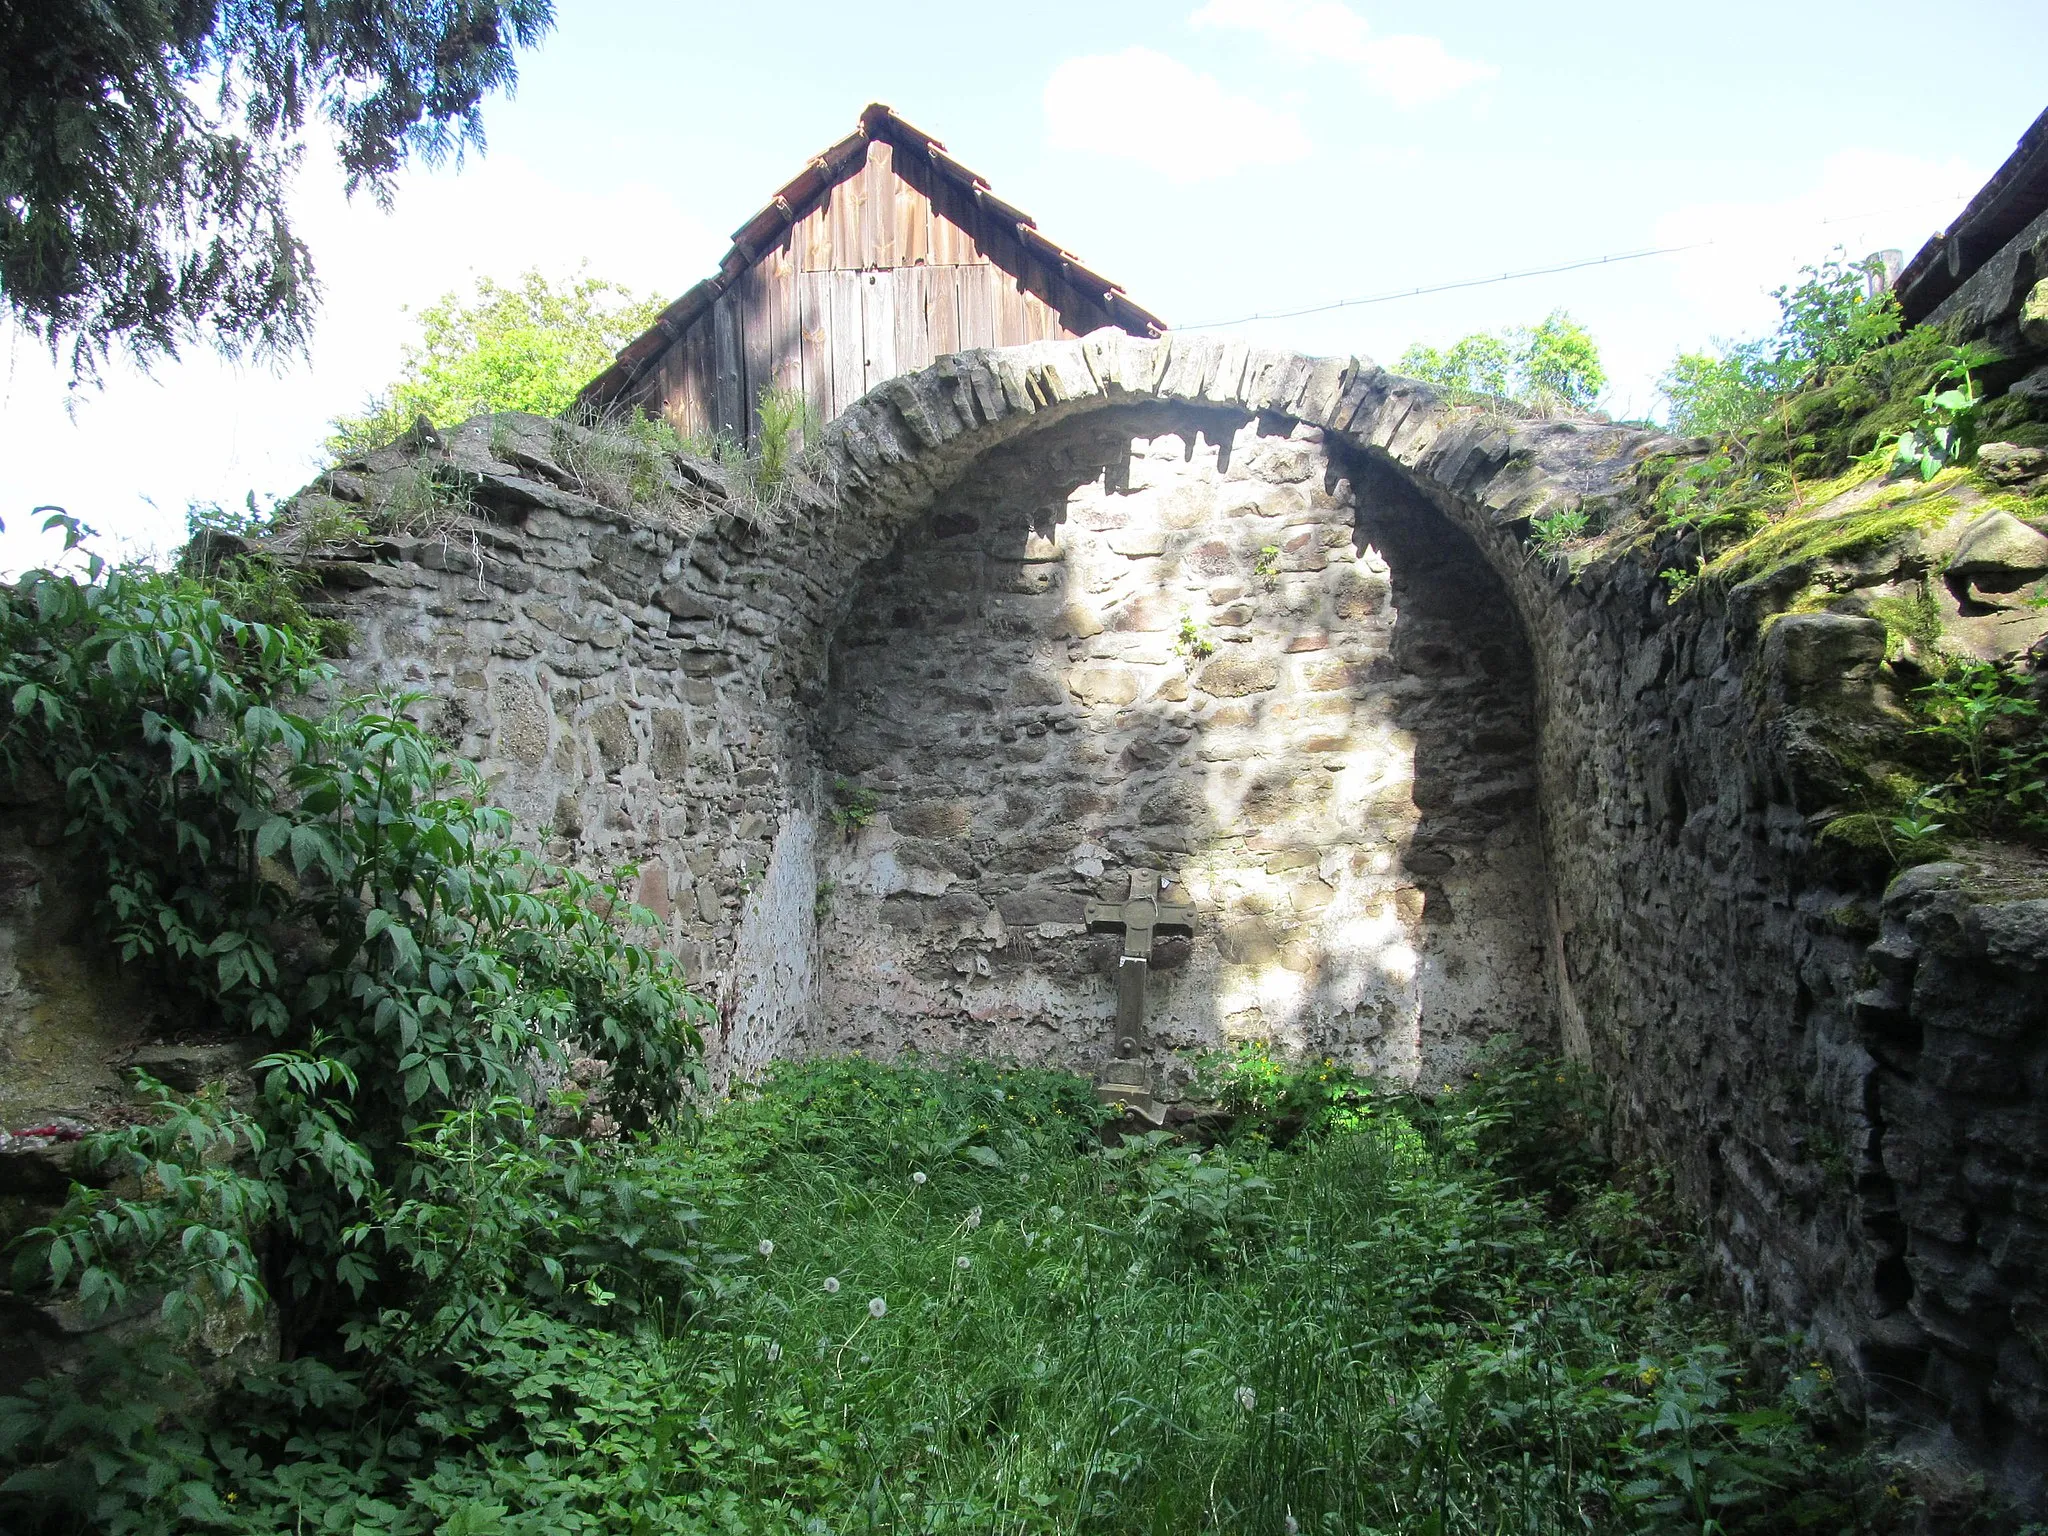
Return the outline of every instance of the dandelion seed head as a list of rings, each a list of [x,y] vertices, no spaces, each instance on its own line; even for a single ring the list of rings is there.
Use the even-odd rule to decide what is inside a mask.
[[[1248,1386],[1239,1386],[1235,1393],[1236,1401],[1242,1410],[1248,1412],[1253,1411],[1256,1406],[1256,1395],[1253,1389]]]
[[[764,1258],[771,1256],[775,1246],[772,1240],[763,1238],[757,1245],[757,1252]]]
[[[1283,1521],[1283,1528],[1284,1536],[1299,1536],[1300,1524],[1290,1510],[1285,1513]]]
[[[779,1343],[771,1341],[766,1347],[765,1355],[768,1363],[773,1364],[780,1362],[782,1354],[782,1348]]]
[[[1047,1212],[1048,1219],[1056,1221],[1062,1218],[1065,1214],[1062,1207],[1056,1205],[1049,1208]]]
[[[888,1310],[886,1300],[879,1296],[871,1299],[867,1306],[871,1318],[879,1320],[885,1317]]]
[[[969,1270],[972,1266],[972,1260],[970,1256],[965,1255],[961,1255],[955,1259],[956,1268],[963,1271]]]
[[[921,1170],[912,1172],[911,1181],[915,1186],[922,1186],[927,1182],[928,1178],[927,1174]]]
[[[978,1229],[982,1219],[982,1208],[978,1205],[970,1209],[965,1219],[965,1225],[968,1232]]]
[[[837,1294],[840,1288],[840,1283],[836,1276],[827,1276],[823,1282],[823,1289],[828,1294]]]
[[[1191,1151],[1187,1155],[1187,1161],[1189,1165],[1200,1165],[1202,1161],[1202,1155],[1198,1152]]]

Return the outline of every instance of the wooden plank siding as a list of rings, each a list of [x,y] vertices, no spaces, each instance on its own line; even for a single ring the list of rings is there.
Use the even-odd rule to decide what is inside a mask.
[[[795,275],[802,343],[801,376],[804,394],[821,421],[831,420],[843,407],[834,394],[832,351],[830,340],[833,334],[830,310],[830,287],[832,275],[828,270],[802,270]]]
[[[828,420],[866,393],[866,362],[863,327],[862,272],[837,269],[822,274],[826,281],[827,355],[831,372],[832,401]]]
[[[788,210],[789,223],[765,250],[746,249],[748,263],[668,344],[632,398],[660,410],[685,434],[757,435],[759,395],[768,387],[801,390],[821,421],[828,421],[875,385],[951,352],[1081,335],[1110,321],[1106,310],[1023,244],[1014,210],[935,172],[929,151],[876,140],[809,206]]]

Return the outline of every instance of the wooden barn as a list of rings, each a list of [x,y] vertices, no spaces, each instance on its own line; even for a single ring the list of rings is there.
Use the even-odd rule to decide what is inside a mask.
[[[946,155],[943,145],[878,103],[863,111],[855,132],[816,158],[738,231],[716,274],[687,291],[582,391],[582,403],[600,409],[635,405],[664,414],[683,434],[753,435],[758,402],[764,387],[800,388],[820,419],[827,421],[875,385],[951,351],[1078,336],[1111,324],[1139,336],[1158,336],[1165,324],[1039,232],[1030,216],[996,198],[985,181]]]

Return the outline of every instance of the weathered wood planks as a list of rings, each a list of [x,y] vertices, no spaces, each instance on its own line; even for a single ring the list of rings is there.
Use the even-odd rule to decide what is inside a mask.
[[[766,248],[747,247],[748,264],[668,345],[637,395],[688,434],[718,433],[751,440],[759,431],[759,397],[767,387],[800,389],[821,420],[829,420],[879,383],[950,352],[1080,335],[1109,319],[1099,301],[1068,283],[1064,263],[1049,263],[1023,239],[1016,209],[937,170],[929,149],[874,139],[860,153],[835,159],[835,179],[806,207],[786,208],[783,234],[749,235]]]

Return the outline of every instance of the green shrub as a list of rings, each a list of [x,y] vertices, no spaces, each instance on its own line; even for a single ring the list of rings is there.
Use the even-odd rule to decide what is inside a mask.
[[[1839,249],[1816,266],[1801,267],[1802,281],[1773,291],[1780,310],[1779,325],[1769,338],[1722,345],[1716,353],[1680,353],[1659,383],[1671,405],[1671,429],[1686,435],[1741,432],[1759,425],[1782,401],[1892,341],[1901,329],[1896,299],[1887,291],[1871,296],[1868,281],[1879,270],[1876,257],[1851,263]]]
[[[327,447],[336,459],[346,459],[401,438],[422,415],[436,426],[448,427],[489,411],[521,411],[552,417],[569,409],[581,387],[610,364],[616,352],[652,324],[663,305],[610,282],[581,275],[556,284],[536,269],[524,273],[510,286],[480,277],[473,300],[451,291],[420,312],[420,340],[404,346],[400,378],[367,402],[362,412],[335,418]]]
[[[165,1309],[264,1300],[247,1259],[253,1212],[283,1212],[269,1273],[284,1284],[292,1330],[316,1334],[407,1303],[411,1257],[392,1215],[405,1200],[436,1200],[444,1186],[419,1138],[448,1117],[509,1096],[537,1106],[564,1062],[595,1062],[604,1086],[591,1110],[629,1128],[656,1125],[679,1110],[697,1067],[698,1027],[707,1014],[667,957],[627,942],[618,921],[646,921],[609,885],[540,862],[509,843],[506,813],[486,805],[476,769],[452,758],[406,713],[413,699],[344,699],[319,716],[294,712],[300,701],[332,691],[336,678],[304,632],[239,617],[194,577],[110,568],[93,558],[83,578],[36,571],[0,597],[0,774],[36,773],[64,787],[71,847],[97,888],[96,918],[128,969],[152,982],[165,1010],[205,1026],[255,1034],[276,1048],[256,1066],[258,1103],[229,1113],[162,1096],[167,1121],[108,1134],[93,1149],[105,1158],[148,1161],[155,1190],[141,1203],[81,1193],[25,1261],[55,1291],[75,1290],[92,1312],[129,1284],[171,1283]],[[236,1142],[261,1194],[209,1181],[213,1143]],[[164,1272],[162,1234],[175,1227],[189,1267]]]

